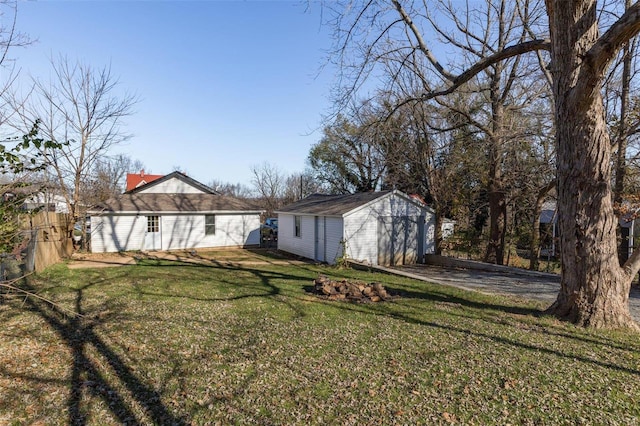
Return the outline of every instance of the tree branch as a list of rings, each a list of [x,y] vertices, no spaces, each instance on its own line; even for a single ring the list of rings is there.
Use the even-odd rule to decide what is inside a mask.
[[[406,12],[398,0],[392,0],[392,2],[398,11],[404,21],[411,30],[416,39],[420,49],[425,55],[429,61],[445,79],[453,82],[455,80],[455,76],[444,69],[444,67],[440,64],[427,46],[419,30],[415,25],[410,16]]]
[[[640,2],[636,2],[633,6],[629,7],[626,11],[598,40],[590,49],[585,56],[585,61],[590,67],[596,75],[601,75],[611,62],[616,56],[621,47],[640,31]]]
[[[451,85],[445,89],[430,93],[423,94],[423,99],[431,99],[436,97],[450,94],[458,88],[469,81],[480,72],[492,65],[506,59],[529,52],[550,49],[550,41],[547,39],[538,39],[506,47],[505,49],[480,60],[461,74],[451,80]]]

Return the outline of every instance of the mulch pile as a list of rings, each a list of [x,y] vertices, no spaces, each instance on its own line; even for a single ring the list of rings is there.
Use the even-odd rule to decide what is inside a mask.
[[[368,302],[379,302],[391,299],[393,296],[379,283],[367,283],[360,281],[349,281],[345,279],[338,281],[332,280],[324,275],[320,275],[314,281],[313,292],[330,300],[357,302],[365,303]]]

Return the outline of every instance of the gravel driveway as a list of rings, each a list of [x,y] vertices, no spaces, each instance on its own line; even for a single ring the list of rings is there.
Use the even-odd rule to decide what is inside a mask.
[[[428,265],[412,265],[388,269],[392,272],[444,285],[448,285],[460,288],[488,293],[516,296],[521,298],[538,300],[550,304],[554,302],[560,287],[560,278],[557,274],[538,273],[512,268],[504,268],[504,271],[490,271],[470,269],[452,268]],[[638,285],[633,285],[630,297],[630,310],[632,317],[640,323],[640,289]]]

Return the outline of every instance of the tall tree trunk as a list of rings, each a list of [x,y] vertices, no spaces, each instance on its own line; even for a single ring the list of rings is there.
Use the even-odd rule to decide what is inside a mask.
[[[532,226],[532,235],[530,244],[529,257],[530,260],[529,265],[529,270],[537,271],[539,268],[539,262],[541,250],[540,243],[540,222],[543,203],[539,198],[535,205]]]
[[[503,66],[499,63],[494,66],[491,77],[491,95],[492,129],[489,138],[489,165],[488,188],[490,227],[489,241],[484,261],[500,265],[504,265],[506,231],[507,227],[507,205],[502,172],[504,127],[504,107],[501,102],[500,89],[500,80]]]
[[[555,186],[555,181],[553,181],[539,190],[536,198],[532,226],[532,235],[530,247],[530,261],[529,270],[538,270],[541,245],[540,236],[540,222],[543,205],[545,200],[549,193]]]
[[[558,131],[559,155],[558,162],[559,192],[558,207],[562,269],[561,290],[551,310],[557,315],[581,325],[598,327],[611,326],[626,326],[631,320],[628,308],[628,298],[632,276],[624,273],[618,261],[616,231],[617,222],[611,202],[609,144],[604,121],[600,116],[602,106],[600,100],[589,107],[590,114],[577,124],[575,118],[570,126],[570,116],[577,117],[576,105],[566,105],[566,110],[558,112]]]
[[[434,251],[434,255],[442,255],[442,250],[443,240],[442,229],[443,217],[442,210],[436,203],[435,210],[434,237],[435,242]]]
[[[506,223],[507,209],[504,191],[499,180],[496,180],[490,183],[489,192],[489,218],[490,222],[489,227],[490,231],[488,247],[483,261],[500,265],[504,264],[506,228]]]
[[[598,74],[582,68],[590,66],[582,60],[598,38],[595,0],[567,2],[563,0],[547,0],[552,44],[551,54],[554,73],[554,90],[556,106],[559,228],[562,267],[561,288],[556,301],[548,310],[556,315],[582,326],[601,327],[620,327],[635,326],[629,312],[628,299],[632,275],[618,264],[616,236],[617,221],[613,211],[611,181],[610,141],[607,131]],[[585,75],[593,80],[584,81]]]

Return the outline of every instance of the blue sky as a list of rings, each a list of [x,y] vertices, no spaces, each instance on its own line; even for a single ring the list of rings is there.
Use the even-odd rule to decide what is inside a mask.
[[[148,173],[169,174],[176,166],[204,184],[214,180],[251,185],[251,166],[267,161],[287,173],[303,171],[310,146],[321,138],[321,118],[330,108],[328,95],[335,76],[330,66],[318,74],[330,45],[329,29],[321,26],[321,8],[313,3],[307,11],[305,2],[271,1],[53,1],[19,3],[17,28],[38,40],[36,44],[11,52],[21,73],[48,79],[51,57],[62,55],[82,61],[98,69],[110,64],[113,74],[119,78],[120,88],[140,96],[134,115],[128,118],[125,130],[133,135],[131,140],[115,148],[112,153],[121,152],[145,163]]]

